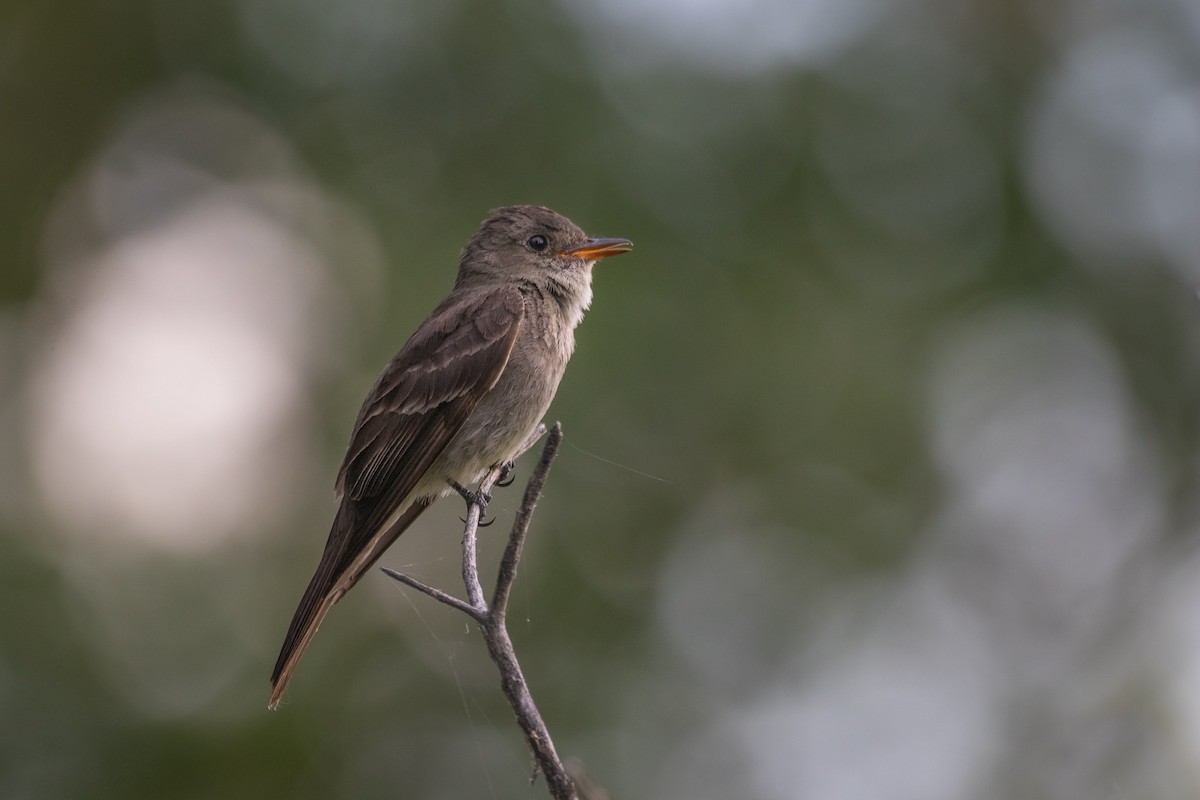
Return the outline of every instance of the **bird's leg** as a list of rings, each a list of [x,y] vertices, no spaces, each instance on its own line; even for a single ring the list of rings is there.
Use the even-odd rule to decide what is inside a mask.
[[[492,498],[489,493],[470,489],[463,486],[455,480],[451,479],[447,479],[448,484],[461,496],[468,505],[479,505],[481,513],[485,511]]]
[[[468,506],[478,505],[480,509],[480,515],[477,527],[482,528],[487,527],[494,523],[495,519],[485,520],[487,506],[491,500],[490,494],[480,491],[468,489],[452,479],[447,479],[448,484],[464,499]],[[460,517],[461,521],[466,525],[466,519]]]
[[[500,472],[499,476],[493,485],[502,488],[512,485],[515,479],[515,462],[511,460],[498,464]],[[486,521],[481,518],[478,527],[483,528],[492,525],[495,521],[495,516],[491,519]],[[486,505],[482,508],[486,509]]]
[[[500,466],[501,471],[500,476],[494,486],[501,487],[508,487],[515,481],[515,461],[504,461]]]

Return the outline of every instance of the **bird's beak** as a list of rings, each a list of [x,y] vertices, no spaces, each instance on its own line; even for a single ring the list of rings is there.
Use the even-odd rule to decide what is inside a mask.
[[[630,251],[634,245],[629,240],[617,238],[591,238],[578,246],[561,252],[559,255],[589,261],[598,260]]]

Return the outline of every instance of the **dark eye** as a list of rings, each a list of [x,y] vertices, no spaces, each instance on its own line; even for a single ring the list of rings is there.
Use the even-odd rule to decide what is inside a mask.
[[[527,241],[527,245],[533,250],[537,252],[542,252],[547,248],[549,243],[547,238],[544,236],[539,234],[530,237]]]

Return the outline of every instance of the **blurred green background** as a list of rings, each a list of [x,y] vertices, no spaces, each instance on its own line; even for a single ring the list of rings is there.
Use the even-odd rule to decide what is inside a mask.
[[[552,205],[594,234],[632,238],[636,251],[597,268],[595,301],[553,411],[568,436],[532,531],[509,623],[531,685],[562,754],[577,756],[614,798],[1162,800],[1200,796],[1200,495],[1197,491],[1200,377],[1200,6],[1193,0],[649,0],[438,0],[168,0],[8,3],[0,11],[0,794],[0,798],[544,798],[479,638],[462,617],[374,573],[330,614],[277,713],[266,712],[269,670],[334,513],[333,481],[357,406],[377,371],[451,285],[458,251],[490,208],[519,202]],[[459,504],[442,502],[382,562],[457,591]],[[499,492],[483,544],[489,578],[520,489]]]

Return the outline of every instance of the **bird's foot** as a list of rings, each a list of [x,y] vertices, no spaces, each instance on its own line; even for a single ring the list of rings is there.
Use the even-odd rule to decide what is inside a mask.
[[[478,505],[482,511],[485,511],[492,498],[489,493],[479,491],[466,488],[454,480],[450,479],[448,483],[464,500],[469,506],[474,505]]]
[[[515,480],[515,461],[507,461],[500,465],[501,469],[500,476],[494,485],[501,488],[510,486]]]

